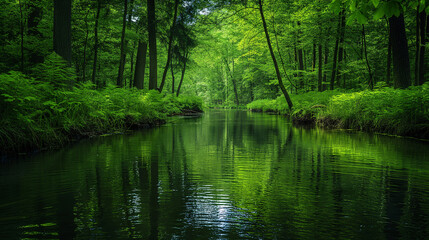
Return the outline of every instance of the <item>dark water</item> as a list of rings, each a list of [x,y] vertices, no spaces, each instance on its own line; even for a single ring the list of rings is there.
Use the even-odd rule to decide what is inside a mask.
[[[282,117],[241,111],[209,111],[200,118],[175,118],[173,122],[161,127],[132,133],[87,140],[57,151],[46,152],[0,165],[0,239],[174,239],[424,239],[429,237],[429,143],[415,140],[357,133],[295,128]]]

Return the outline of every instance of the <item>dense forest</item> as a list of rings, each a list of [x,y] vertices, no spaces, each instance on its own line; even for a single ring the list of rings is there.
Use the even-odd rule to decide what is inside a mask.
[[[295,121],[316,122],[320,125],[371,130],[389,133],[425,137],[429,137],[429,86],[427,82],[429,66],[429,54],[425,53],[429,34],[429,5],[426,1],[374,0],[325,0],[313,1],[233,0],[229,1],[189,0],[148,1],[135,0],[115,1],[97,0],[21,0],[17,1],[1,0],[0,55],[0,132],[1,148],[9,150],[34,145],[41,147],[53,142],[62,142],[71,137],[97,134],[163,122],[168,115],[202,111],[203,105],[210,107],[235,107],[243,106],[256,111],[271,111],[290,115]]]

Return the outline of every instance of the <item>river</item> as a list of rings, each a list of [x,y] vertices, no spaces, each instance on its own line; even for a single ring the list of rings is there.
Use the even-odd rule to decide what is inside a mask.
[[[357,132],[294,127],[285,117],[237,110],[210,110],[198,118],[174,117],[166,125],[125,134],[87,139],[55,151],[47,151],[2,162],[0,170],[0,239],[235,239],[421,239],[429,237],[429,142]]]

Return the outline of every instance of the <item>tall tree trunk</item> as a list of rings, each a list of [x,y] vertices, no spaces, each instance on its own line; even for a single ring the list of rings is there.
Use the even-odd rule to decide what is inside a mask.
[[[336,73],[337,71],[336,78],[337,86],[341,86],[341,76],[342,78],[341,68],[343,64],[344,45],[345,27],[345,11],[344,9],[341,13],[341,16],[340,25],[341,23],[340,30],[339,46],[338,51],[338,63]]]
[[[124,74],[126,56],[125,49],[125,41],[126,25],[127,21],[128,5],[128,0],[124,0],[124,5],[123,20],[121,38],[120,57],[118,73],[117,80],[117,86],[119,87],[123,87],[124,83],[123,78],[123,72]]]
[[[402,13],[399,17],[393,16],[389,18],[390,28],[390,35],[392,42],[393,68],[393,72],[394,88],[406,88],[411,85],[410,67],[407,41],[405,29],[404,17]]]
[[[297,22],[298,30],[298,46],[297,51],[298,63],[298,67],[299,73],[298,71],[299,84],[302,91],[304,87],[303,75],[304,67],[303,53],[303,50],[300,45],[301,44],[300,37],[301,31],[299,30],[301,25],[299,21]]]
[[[166,77],[171,60],[172,50],[171,51],[174,34],[175,24],[177,18],[177,14],[179,2],[179,0],[175,0],[174,12],[173,21],[170,29],[170,33],[168,46],[167,59],[166,63],[162,77],[161,83],[159,89],[160,92],[162,92],[165,82]]]
[[[83,56],[82,73],[82,81],[86,81],[86,61],[87,49],[89,34],[89,29],[87,20],[90,10],[88,10],[87,14],[85,16],[85,25],[86,33],[84,43]]]
[[[42,18],[42,15],[41,0],[35,0],[31,1],[27,1],[29,13],[27,21],[27,34],[35,38],[35,42],[41,40],[42,35],[38,29],[37,28]],[[30,51],[29,55],[29,59],[28,59],[31,64],[35,64],[42,63],[44,60],[43,53],[42,55],[38,49],[31,48]],[[24,19],[21,20],[24,21]]]
[[[173,57],[172,56],[171,61],[170,65],[171,63],[170,70],[171,68],[172,82],[172,92],[174,95],[175,89],[175,78],[174,74],[173,61]]]
[[[337,67],[337,60],[339,44],[339,40],[341,31],[341,25],[342,17],[340,13],[340,16],[338,26],[337,34],[333,56],[333,64],[331,77],[330,88],[332,90],[334,89],[335,79],[336,81]]]
[[[276,73],[278,81],[279,81],[279,86],[285,97],[289,107],[289,109],[292,109],[293,105],[293,104],[288,93],[283,84],[283,83],[276,59],[272,48],[270,39],[269,34],[267,29],[267,25],[265,19],[263,11],[262,0],[259,0],[259,8],[262,21],[264,30],[266,36],[267,44],[269,48],[270,53],[272,58]]]
[[[416,49],[415,60],[414,79],[414,85],[418,85],[419,81],[419,75],[420,53],[420,15],[419,11],[420,7],[420,4],[419,4],[416,11]]]
[[[132,88],[134,83],[132,75],[133,75],[134,71],[134,59],[135,49],[135,45],[136,45],[134,41],[133,44],[133,45],[130,57],[130,69],[129,84],[129,88]]]
[[[55,52],[63,58],[70,64],[72,56],[71,55],[71,0],[54,0],[54,20],[53,43],[53,47]]]
[[[388,48],[387,59],[386,76],[386,84],[389,85],[390,85],[391,81],[391,71],[392,51],[392,47],[391,40],[390,31],[389,29],[388,36]]]
[[[189,55],[188,51],[185,55],[184,65],[182,70],[181,77],[178,88],[176,93],[176,97],[178,97],[180,93],[180,91],[183,81],[185,75],[186,67],[188,59],[188,53]]]
[[[316,43],[313,43],[313,47],[312,62],[312,71],[315,71],[316,65],[316,54],[317,56],[316,51],[317,46]]]
[[[362,35],[364,51],[365,59],[369,75],[368,85],[371,90],[372,90],[374,86],[372,73],[368,58],[367,50],[366,37],[365,28],[363,24],[362,25]]]
[[[93,64],[92,81],[95,85],[96,83],[97,88],[100,88],[101,86],[100,82],[96,80],[97,68],[98,49],[99,45],[98,34],[98,29],[99,19],[101,7],[101,0],[97,0],[97,9],[95,21],[94,32],[94,59]]]
[[[417,24],[418,31],[416,42],[417,42],[416,63],[415,62],[416,68],[416,74],[415,85],[421,85],[425,80],[424,81],[425,69],[425,55],[426,33],[427,23],[426,19],[427,17],[425,11],[421,11],[423,12],[418,13],[417,18],[418,19]]]
[[[139,41],[137,53],[136,62],[135,72],[134,81],[134,86],[138,89],[143,89],[144,87],[145,70],[146,66],[147,43],[148,42],[145,42]]]
[[[19,0],[18,5],[19,3],[20,19],[20,35],[21,39],[20,46],[20,52],[21,56],[20,61],[20,71],[23,72],[24,70],[24,21],[22,5],[21,0]]]
[[[148,23],[149,47],[150,64],[149,71],[149,90],[153,89],[157,89],[157,55],[156,34],[156,25],[155,4],[155,0],[147,0]]]
[[[325,42],[324,51],[324,64],[323,83],[321,84],[326,83],[327,79],[327,70],[325,69],[328,63],[329,59],[329,52],[328,41]],[[324,85],[323,87],[322,85],[323,89],[324,91],[325,89]]]
[[[318,46],[318,51],[319,55],[318,56],[318,91],[321,92],[323,91],[322,84],[322,46],[320,42]]]

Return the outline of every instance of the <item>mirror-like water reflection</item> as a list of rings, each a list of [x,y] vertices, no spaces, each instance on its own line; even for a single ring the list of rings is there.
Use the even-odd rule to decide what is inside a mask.
[[[415,239],[429,237],[429,143],[410,139],[337,131],[295,128],[283,117],[242,111],[211,111],[206,112],[201,118],[176,118],[163,127],[126,134],[87,140],[57,151],[48,152],[2,164],[0,171],[0,239],[34,238],[45,239],[255,239],[328,239],[336,238],[371,239]]]

